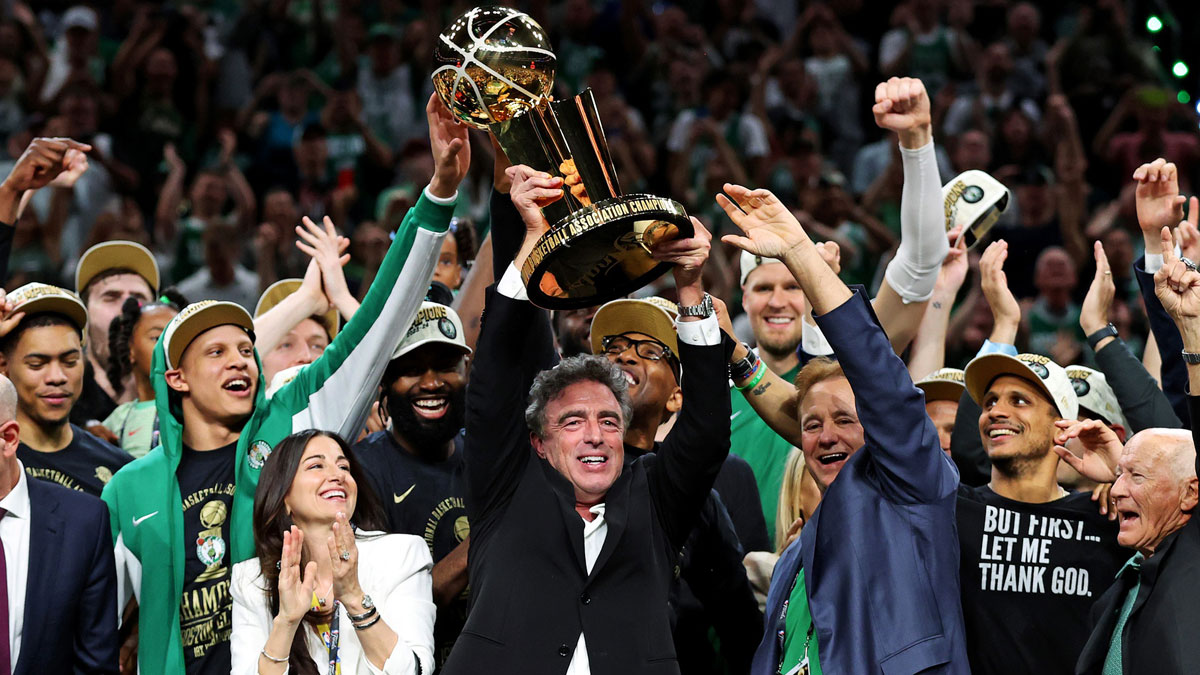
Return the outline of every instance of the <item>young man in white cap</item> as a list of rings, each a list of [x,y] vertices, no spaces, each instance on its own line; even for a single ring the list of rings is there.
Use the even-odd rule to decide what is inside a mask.
[[[116,396],[114,386],[108,381],[107,370],[109,359],[109,328],[113,319],[119,314],[126,299],[132,297],[143,303],[154,300],[160,281],[158,265],[152,253],[142,245],[132,241],[111,241],[98,244],[88,249],[80,258],[75,271],[75,290],[87,309],[86,368],[80,399],[71,419],[78,424],[91,426],[91,422],[105,419],[134,389],[131,381],[124,383],[125,396]]]
[[[1116,542],[1116,526],[1102,514],[1088,493],[1069,493],[1057,483],[1058,456],[1054,451],[1057,420],[1076,420],[1080,403],[1065,370],[1043,355],[993,353],[976,357],[965,369],[965,384],[971,399],[983,408],[977,427],[991,465],[991,481],[985,486],[959,488],[957,517],[961,559],[960,579],[972,672],[980,674],[1026,672],[1070,674],[1089,634],[1089,607],[1112,582],[1126,556]]]
[[[250,315],[239,304],[211,301],[190,304],[168,324],[154,352],[155,388],[159,411],[161,445],[117,475],[102,494],[112,513],[122,605],[131,590],[140,602],[138,660],[141,673],[229,673],[230,669],[229,635],[231,623],[230,566],[254,555],[252,507],[259,472],[275,444],[297,429],[321,428],[352,438],[360,428],[374,397],[374,386],[401,337],[394,328],[412,321],[431,276],[469,160],[466,132],[433,96],[427,109],[435,161],[435,176],[416,205],[408,212],[358,313],[318,359],[267,400]],[[319,285],[315,282],[286,299],[288,314],[298,318],[313,315],[325,299]],[[347,610],[360,615],[372,604],[370,598],[344,598]]]
[[[433,595],[439,610],[434,630],[435,659],[439,667],[445,661],[467,618],[467,557],[470,529],[465,502],[466,494],[462,432],[465,411],[466,369],[471,350],[465,343],[462,322],[452,308],[426,300],[386,369],[382,379],[381,407],[390,421],[389,428],[373,433],[354,446],[355,455],[365,468],[386,510],[390,532],[423,536],[434,560]]]
[[[952,368],[940,368],[914,384],[924,392],[926,411],[937,430],[942,450],[950,455],[950,443],[960,399],[965,390],[963,370]]]
[[[0,371],[9,377],[18,392],[17,420],[20,424],[21,443],[17,453],[29,475],[97,496],[115,472],[133,459],[128,454],[71,423],[69,418],[81,391],[84,369],[81,339],[87,317],[83,304],[68,290],[33,282],[15,290],[6,297],[13,307],[4,324],[9,330],[0,340]],[[10,325],[11,319],[19,319],[15,326]]]

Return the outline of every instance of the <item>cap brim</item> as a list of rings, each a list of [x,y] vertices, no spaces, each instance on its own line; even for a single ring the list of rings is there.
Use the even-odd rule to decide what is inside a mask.
[[[300,279],[282,279],[272,284],[263,292],[255,306],[253,313],[254,318],[260,317],[299,289],[304,281]],[[336,308],[332,307],[325,314],[321,315],[321,324],[325,329],[331,341],[335,338],[340,329],[340,318]]]
[[[957,402],[960,400],[965,388],[963,384],[946,380],[931,380],[916,383],[916,386],[924,391],[926,402],[939,401],[943,400]]]
[[[675,355],[679,355],[678,340],[674,323],[666,311],[657,305],[641,300],[612,300],[598,309],[592,321],[590,332],[590,340],[593,354],[603,353],[603,338],[610,335],[617,335],[634,332],[647,335],[666,345]]]
[[[160,277],[157,262],[152,253],[145,247],[135,242],[125,241],[114,241],[99,244],[88,249],[80,259],[76,267],[75,284],[75,291],[82,296],[84,290],[95,277],[110,269],[129,269],[147,281],[153,292],[158,292]]]
[[[431,337],[408,344],[404,344],[393,353],[392,359],[398,358],[423,346],[430,344],[443,344],[451,346],[460,350],[466,355],[471,355],[473,352],[471,348],[453,340],[436,337]]]
[[[85,306],[77,298],[60,295],[44,295],[24,302],[15,308],[14,312],[24,313],[26,317],[36,314],[53,312],[66,316],[77,328],[82,333],[86,330],[87,320],[87,314]]]
[[[1053,394],[1042,380],[1022,361],[1006,354],[994,353],[978,357],[969,362],[965,370],[964,379],[968,393],[977,404],[981,405],[989,387],[999,376],[1008,375],[1018,377],[1033,384],[1058,411],[1058,405]]]
[[[193,340],[202,333],[212,328],[223,325],[235,325],[244,329],[253,339],[254,333],[253,321],[248,312],[240,305],[230,302],[215,302],[197,311],[179,323],[169,337],[169,341],[166,345],[167,369],[177,368],[183,353]]]

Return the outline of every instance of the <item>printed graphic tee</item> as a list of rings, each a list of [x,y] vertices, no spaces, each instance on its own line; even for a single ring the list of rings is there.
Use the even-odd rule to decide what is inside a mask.
[[[406,451],[396,442],[388,430],[373,433],[354,447],[355,457],[362,463],[383,506],[388,519],[388,532],[415,535],[424,538],[435,563],[447,556],[469,535],[470,529],[464,499],[466,493],[463,437],[461,433],[454,438],[455,449],[448,459],[441,462],[429,462]],[[434,634],[435,644],[435,661],[441,666],[466,622],[469,586],[453,603],[438,608]]]
[[[184,446],[177,472],[183,508],[185,547],[184,585],[180,613],[180,627],[187,675],[227,675],[231,670],[230,640],[232,601],[230,593],[230,516],[234,494],[236,442],[215,450],[199,451]]]
[[[1090,633],[1090,608],[1114,580],[1130,552],[1116,544],[1118,525],[1100,514],[1089,493],[1074,493],[1049,503],[1031,504],[1006,499],[986,487],[958,487],[957,518],[960,546],[960,582],[970,664],[975,675],[1009,675],[1013,673],[1074,674],[1076,661]]]
[[[64,448],[56,452],[43,452],[35,450],[24,443],[19,444],[17,454],[30,477],[46,480],[75,490],[98,496],[114,473],[133,459],[129,454],[91,434],[80,427],[71,423],[72,441]]]

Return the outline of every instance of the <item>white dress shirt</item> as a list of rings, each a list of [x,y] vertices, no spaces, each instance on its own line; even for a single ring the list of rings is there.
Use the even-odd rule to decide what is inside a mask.
[[[23,629],[23,615],[28,574],[31,507],[28,490],[28,479],[23,466],[18,460],[19,478],[17,484],[0,502],[0,506],[6,513],[0,520],[0,538],[2,542],[6,566],[6,586],[8,594],[8,631],[10,662],[14,667],[18,661]]]
[[[587,572],[590,574],[604,544],[607,534],[607,524],[605,518],[605,504],[601,503],[592,507],[588,510],[596,516],[590,521],[584,520],[583,542]],[[581,632],[571,661],[565,675],[590,675],[590,665],[587,653],[584,634]]]
[[[432,559],[424,540],[415,536],[361,531],[356,542],[359,554],[359,580],[364,592],[372,598],[382,621],[398,636],[396,645],[381,669],[368,661],[344,606],[340,606],[339,649],[342,675],[406,675],[433,672],[433,631],[436,608],[432,600]],[[238,675],[257,674],[259,657],[271,631],[274,617],[270,609],[258,559],[252,558],[233,566],[231,592],[233,602],[231,644],[232,672]],[[326,646],[305,622],[297,629],[303,631],[308,652],[323,673],[328,661]]]

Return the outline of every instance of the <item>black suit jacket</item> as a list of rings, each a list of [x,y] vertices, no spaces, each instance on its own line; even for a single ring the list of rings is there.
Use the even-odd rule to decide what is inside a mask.
[[[117,595],[115,569],[108,510],[99,498],[36,479],[27,477],[31,511],[28,571],[24,604],[22,641],[18,660],[14,667],[14,675],[118,673]]]
[[[729,397],[703,395],[725,386],[725,347],[680,345],[681,361],[690,371],[683,379],[684,401],[680,419],[657,453],[643,457],[626,467],[606,496],[607,537],[591,573],[587,573],[583,544],[583,521],[577,513],[572,485],[532,450],[523,415],[530,386],[536,374],[557,361],[546,313],[527,302],[512,300],[490,289],[467,394],[465,458],[472,537],[469,571],[472,584],[472,605],[468,621],[442,671],[448,675],[488,673],[565,673],[582,630],[593,675],[679,673],[668,617],[668,597],[681,547],[692,529],[729,447]]]
[[[1141,584],[1123,633],[1123,672],[1127,675],[1192,675],[1200,672],[1200,643],[1195,639],[1200,633],[1200,518],[1195,513],[1183,528],[1167,537],[1151,556],[1142,562]],[[1100,675],[1122,605],[1135,580],[1133,575],[1126,573],[1092,606],[1094,628],[1077,664],[1076,671],[1079,675]],[[1200,396],[1187,396],[1193,435],[1200,442]]]

